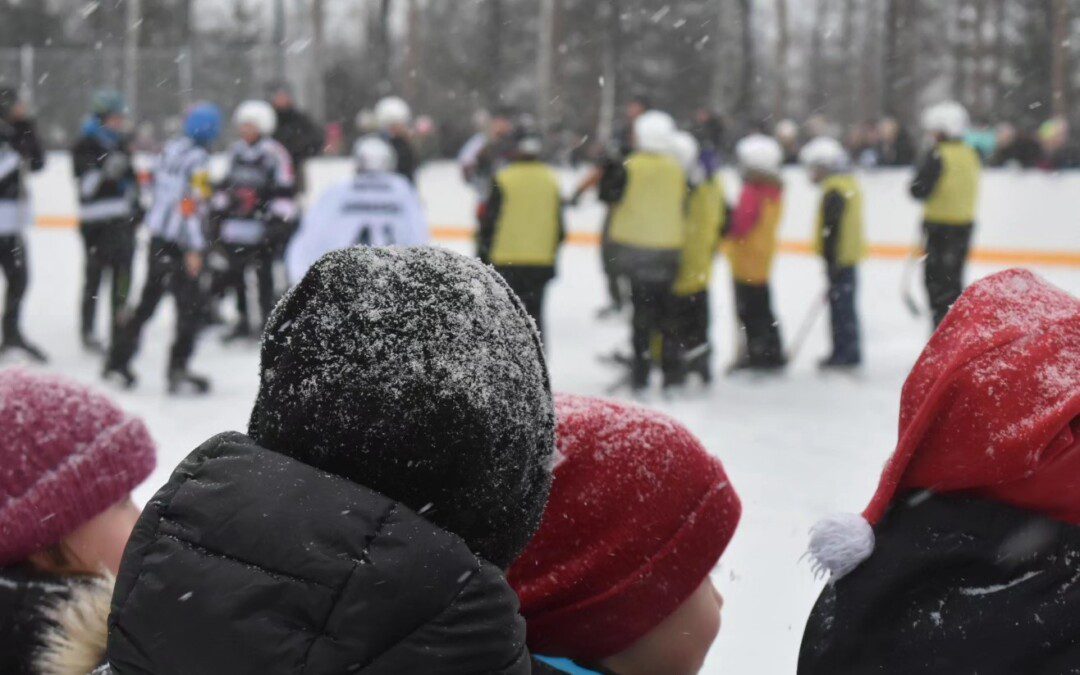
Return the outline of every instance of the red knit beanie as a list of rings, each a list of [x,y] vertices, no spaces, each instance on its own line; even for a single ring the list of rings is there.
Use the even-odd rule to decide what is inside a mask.
[[[821,521],[811,533],[811,553],[819,568],[830,571],[834,581],[851,571],[874,551],[874,535],[870,527],[878,525],[900,493],[921,488],[937,493],[961,492],[1028,510],[1080,526],[1080,301],[1027,271],[1009,269],[973,284],[957,301],[927,345],[908,378],[902,391],[898,443],[882,474],[877,489],[860,520],[851,516],[834,516]]]
[[[552,490],[539,532],[509,572],[508,579],[519,595],[528,630],[528,644],[535,653],[596,662],[626,649],[665,619],[693,594],[717,563],[735,531],[742,507],[719,461],[709,455],[693,435],[669,417],[637,407],[594,399],[557,395],[558,447],[564,459],[555,469]]]
[[[0,482],[0,566],[16,563],[62,539],[130,494],[132,489],[148,477],[155,465],[155,445],[142,422],[125,414],[108,399],[66,379],[19,370],[8,370],[0,372]]]

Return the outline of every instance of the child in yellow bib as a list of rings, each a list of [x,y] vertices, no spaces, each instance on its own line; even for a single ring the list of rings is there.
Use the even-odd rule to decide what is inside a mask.
[[[856,307],[857,267],[866,254],[863,213],[863,194],[857,179],[850,171],[850,162],[846,152],[839,142],[832,138],[820,137],[808,143],[801,153],[801,161],[808,170],[811,181],[821,186],[822,196],[816,219],[814,240],[816,252],[824,259],[826,266],[833,344],[832,353],[819,364],[824,369],[846,369],[858,367],[862,361],[859,318]]]
[[[911,196],[924,203],[923,227],[926,241],[925,282],[935,328],[943,320],[949,309],[963,292],[965,269],[977,212],[978,192],[981,174],[981,161],[977,152],[961,140],[970,125],[967,112],[959,103],[947,102],[929,108],[924,114],[923,127],[934,139],[934,146],[922,162],[910,187]]]
[[[715,257],[728,214],[723,184],[718,176],[709,174],[700,160],[700,148],[695,138],[690,133],[682,132],[676,136],[676,152],[687,173],[689,188],[686,211],[685,239],[677,277],[673,286],[674,300],[673,315],[676,327],[675,335],[681,366],[674,384],[683,384],[688,374],[697,374],[705,384],[711,382],[710,305],[709,289]]]
[[[525,136],[518,144],[517,155],[510,165],[497,174],[481,213],[478,246],[479,258],[493,266],[519,298],[543,335],[543,305],[547,285],[554,278],[558,250],[564,238],[564,230],[560,186],[555,172],[538,158],[543,148],[540,139],[534,136]]]

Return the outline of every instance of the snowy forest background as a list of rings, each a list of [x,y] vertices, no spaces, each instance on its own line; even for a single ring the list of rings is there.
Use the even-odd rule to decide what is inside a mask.
[[[304,107],[322,121],[351,125],[357,110],[389,92],[399,93],[436,120],[445,137],[455,142],[468,133],[473,110],[509,106],[535,114],[547,129],[604,135],[617,115],[619,103],[634,93],[647,92],[658,106],[684,118],[702,107],[722,113],[735,129],[822,114],[843,127],[889,114],[913,127],[923,104],[953,96],[969,106],[975,118],[1030,127],[1058,113],[1080,122],[1073,104],[1079,46],[1072,41],[1079,0],[489,0],[0,0],[0,84],[18,84],[29,97],[54,138],[76,123],[93,87],[113,86],[127,92],[140,119],[162,121],[193,100],[210,99],[225,105],[263,93],[268,82],[285,79],[293,84]]]

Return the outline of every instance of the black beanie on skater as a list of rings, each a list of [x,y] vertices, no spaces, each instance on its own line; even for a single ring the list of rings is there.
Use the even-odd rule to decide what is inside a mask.
[[[494,271],[475,260],[444,250],[431,248],[387,249],[362,247],[330,253],[315,264],[300,283],[283,298],[271,315],[262,342],[260,388],[250,420],[250,436],[262,446],[368,487],[409,506],[435,524],[461,537],[475,553],[506,569],[536,531],[547,500],[554,449],[554,412],[546,365],[535,328],[517,298]]]

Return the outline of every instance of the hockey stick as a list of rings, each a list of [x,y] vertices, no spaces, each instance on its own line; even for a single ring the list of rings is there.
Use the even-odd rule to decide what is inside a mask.
[[[820,295],[818,299],[809,308],[789,349],[787,356],[788,364],[793,363],[801,352],[813,329],[828,303],[828,290]]]
[[[918,269],[919,263],[925,260],[926,237],[924,233],[918,237],[918,242],[911,250],[906,260],[901,282],[901,294],[902,300],[909,313],[914,317],[921,317],[925,312],[916,299],[914,288],[914,279]]]

